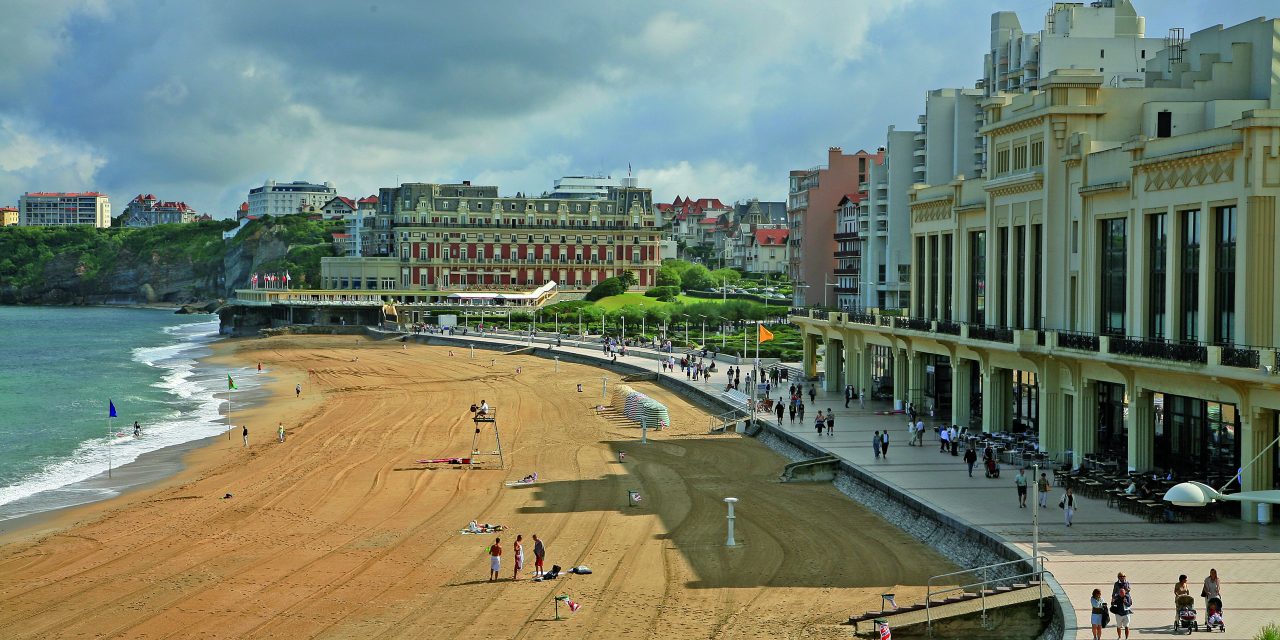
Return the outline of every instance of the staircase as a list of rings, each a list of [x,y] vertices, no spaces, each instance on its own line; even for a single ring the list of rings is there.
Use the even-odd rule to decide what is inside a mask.
[[[780,478],[780,482],[829,482],[834,480],[839,461],[835,456],[827,455],[816,458],[790,463],[785,466]]]
[[[1019,560],[985,566],[931,577],[925,601],[908,606],[866,612],[850,617],[847,624],[854,626],[854,634],[873,633],[877,630],[877,620],[886,622],[894,629],[922,623],[930,625],[935,621],[980,612],[985,623],[988,610],[1045,598],[1043,556],[1038,559],[1036,570],[1028,572],[1023,571],[1032,560]],[[941,579],[956,579],[967,574],[988,576],[978,581],[966,585],[948,586],[934,584]],[[891,603],[893,594],[886,594]],[[1012,572],[1016,574],[991,577]]]

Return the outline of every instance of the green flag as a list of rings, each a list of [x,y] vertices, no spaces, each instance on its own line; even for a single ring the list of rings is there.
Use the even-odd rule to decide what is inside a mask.
[[[237,388],[231,376],[228,373],[228,390],[233,390],[237,389]]]

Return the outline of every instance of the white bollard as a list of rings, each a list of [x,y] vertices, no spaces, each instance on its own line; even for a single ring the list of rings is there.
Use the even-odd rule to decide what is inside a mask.
[[[734,522],[735,518],[734,511],[734,504],[739,500],[734,497],[728,497],[723,500],[728,506],[727,522],[728,526],[728,534],[726,544],[728,547],[736,546],[734,535]]]
[[[559,360],[558,356],[555,356],[554,359],[555,363],[554,366],[555,368],[554,370],[557,374],[559,371]]]
[[[641,423],[642,421],[642,431],[641,444],[647,444],[647,420],[642,417]]]

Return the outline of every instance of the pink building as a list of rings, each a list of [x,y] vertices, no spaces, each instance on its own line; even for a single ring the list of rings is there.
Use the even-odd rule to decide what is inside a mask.
[[[883,161],[881,152],[874,154],[861,150],[853,154],[845,154],[839,146],[828,149],[828,164],[808,169],[791,171],[787,210],[790,229],[790,276],[796,284],[793,301],[796,306],[833,305],[836,298],[833,288],[836,284],[835,273],[837,244],[835,238],[838,204],[848,194],[865,194],[872,165]]]

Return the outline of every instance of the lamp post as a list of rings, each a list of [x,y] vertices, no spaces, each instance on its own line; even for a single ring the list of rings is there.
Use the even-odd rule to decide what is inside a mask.
[[[699,316],[701,319],[701,330],[702,334],[701,343],[704,349],[706,344],[706,316],[699,314]]]
[[[727,497],[723,499],[727,506],[728,511],[727,516],[728,533],[727,535],[726,546],[732,547],[736,545],[734,534],[734,523],[735,519],[734,510],[734,506],[738,499],[734,497]]]
[[[578,312],[579,329],[579,333],[580,337],[585,337],[585,331],[583,326],[582,317],[582,312],[580,308]]]

